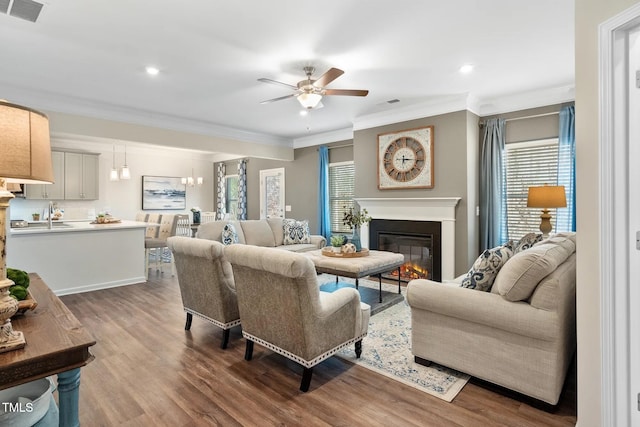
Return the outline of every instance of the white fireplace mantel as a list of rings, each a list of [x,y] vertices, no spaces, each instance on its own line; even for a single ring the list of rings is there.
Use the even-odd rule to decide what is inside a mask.
[[[375,219],[407,220],[420,221],[432,221],[441,222],[441,228],[442,280],[449,280],[455,278],[455,209],[461,198],[457,197],[441,197],[437,198],[356,198],[355,200],[361,208],[366,209],[371,217]],[[369,228],[366,224],[362,229],[361,236],[363,247],[369,247]]]

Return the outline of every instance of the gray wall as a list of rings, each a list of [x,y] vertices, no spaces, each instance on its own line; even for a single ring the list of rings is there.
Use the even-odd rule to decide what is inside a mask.
[[[291,212],[285,212],[286,218],[304,219],[308,220],[311,232],[315,234],[319,231],[318,218],[318,177],[319,173],[318,148],[314,146],[294,150],[294,161],[290,162],[255,158],[248,159],[247,168],[247,197],[248,219],[256,219],[260,218],[259,206],[260,202],[259,185],[259,176],[260,170],[278,168],[285,168],[285,204],[291,206]],[[330,148],[329,155],[330,162],[339,162],[353,160],[352,141],[341,141],[326,145]],[[227,161],[226,166],[228,175],[237,174],[237,161]]]
[[[469,182],[477,182],[478,146],[478,117],[464,110],[456,112],[357,131],[354,135],[354,152],[356,184],[355,189],[356,197],[366,198],[371,197],[388,198],[405,197],[462,197],[456,208],[456,242],[455,271],[457,275],[465,273],[473,260],[477,257],[477,230],[476,221],[468,216],[475,210],[474,204],[469,205],[469,200],[476,201],[477,185],[469,186]],[[422,127],[434,125],[434,189],[410,189],[378,190],[377,166],[378,134]],[[470,163],[475,165],[468,171]]]
[[[509,119],[531,116],[559,111],[563,104],[518,111],[480,118],[476,115],[466,110],[356,131],[353,141],[342,141],[329,144],[330,163],[355,160],[355,197],[461,197],[456,210],[455,275],[464,274],[479,254],[479,219],[475,211],[479,203],[479,170],[482,139],[479,122],[494,117]],[[377,188],[377,166],[378,134],[434,125],[434,189],[381,190]],[[312,233],[318,233],[317,193],[318,181],[318,149],[314,146],[294,150],[294,162],[250,158],[247,169],[248,189],[248,219],[259,219],[259,170],[285,167],[286,204],[291,206],[291,211],[286,213],[287,218],[308,219]],[[557,137],[559,129],[557,113],[549,116],[507,121],[507,142],[514,142]],[[236,174],[237,161],[227,162],[227,174]]]
[[[506,127],[506,143],[519,142],[551,138],[557,138],[559,134],[559,114],[546,115],[539,117],[534,117],[538,115],[559,112],[562,107],[566,105],[573,105],[573,103],[563,103],[542,107],[522,110],[490,116],[483,117],[482,121],[487,119],[499,117],[507,120]]]

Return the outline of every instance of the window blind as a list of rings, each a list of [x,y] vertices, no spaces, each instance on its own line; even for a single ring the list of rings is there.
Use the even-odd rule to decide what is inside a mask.
[[[329,197],[330,207],[331,229],[331,233],[350,233],[351,231],[348,226],[343,225],[342,220],[345,212],[354,207],[355,168],[354,163],[352,161],[348,162],[335,163],[329,165]]]
[[[506,144],[503,160],[506,185],[505,193],[507,213],[502,217],[506,222],[508,233],[505,239],[519,239],[524,235],[531,232],[539,232],[541,210],[537,208],[527,208],[527,202],[528,188],[532,186],[541,186],[545,184],[557,185],[558,179],[558,139],[549,139],[547,140],[531,141]],[[555,229],[556,209],[551,209],[552,221]]]

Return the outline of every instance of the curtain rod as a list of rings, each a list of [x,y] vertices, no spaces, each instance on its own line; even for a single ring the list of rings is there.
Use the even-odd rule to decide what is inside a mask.
[[[505,122],[516,121],[518,120],[529,119],[548,116],[554,115],[558,115],[560,111],[556,111],[556,112],[543,113],[534,115],[519,117],[517,117],[505,119]],[[484,122],[480,122],[478,126],[483,127],[485,123]]]
[[[505,119],[506,122],[512,121],[516,121],[518,120],[535,118],[549,116],[554,115],[558,115],[560,111],[556,111],[556,112],[543,113],[535,115],[526,116],[522,117],[517,117],[513,118]]]
[[[326,147],[330,150],[333,149],[349,147],[353,147],[353,144],[343,144],[345,145],[332,146],[328,146]],[[319,151],[319,149],[316,149],[316,151]]]

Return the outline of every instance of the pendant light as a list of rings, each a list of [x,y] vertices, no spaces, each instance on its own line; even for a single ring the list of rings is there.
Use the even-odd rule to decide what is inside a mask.
[[[110,173],[110,181],[118,181],[119,179],[118,171],[115,164],[115,144],[113,147],[113,155],[112,160],[113,158],[113,164],[112,169]]]
[[[127,165],[127,157],[126,144],[125,147],[125,155],[124,164],[120,171],[120,179],[124,180],[128,180],[131,178],[130,171],[130,170]]]
[[[191,176],[181,178],[181,183],[190,187],[194,187],[197,183],[197,185],[202,185],[203,183],[203,177],[195,177],[194,173],[194,169],[192,167],[192,171]]]

